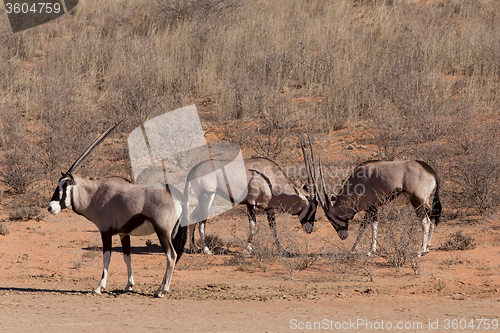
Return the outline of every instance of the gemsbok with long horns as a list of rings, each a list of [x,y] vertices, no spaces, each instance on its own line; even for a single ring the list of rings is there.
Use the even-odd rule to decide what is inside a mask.
[[[297,215],[304,231],[309,234],[313,231],[317,202],[314,192],[310,194],[306,190],[295,185],[278,164],[268,158],[252,158],[244,160],[245,175],[230,169],[226,174],[219,173],[214,177],[202,177],[227,165],[229,161],[211,160],[201,162],[191,169],[187,177],[184,193],[187,197],[190,184],[198,199],[198,203],[190,218],[189,235],[191,251],[199,251],[194,243],[195,220],[199,226],[200,242],[204,253],[212,254],[205,242],[205,225],[208,213],[216,194],[229,201],[246,205],[249,219],[249,231],[246,248],[247,252],[253,253],[252,239],[256,231],[256,208],[260,208],[266,211],[269,224],[278,250],[285,255],[290,256],[290,253],[281,247],[277,234],[275,212],[279,209],[293,215]],[[235,193],[243,193],[241,198],[235,198]],[[226,184],[230,184],[230,192]],[[312,179],[308,178],[311,186]]]
[[[55,215],[64,208],[70,207],[78,214],[82,215],[95,224],[100,231],[103,245],[103,274],[99,285],[93,292],[99,295],[106,285],[112,248],[112,236],[116,234],[120,235],[124,259],[127,266],[128,280],[125,291],[133,290],[134,282],[131,267],[131,251],[130,236],[145,236],[156,232],[167,259],[166,270],[162,283],[155,293],[154,297],[163,297],[169,288],[175,264],[181,256],[187,240],[188,205],[186,197],[179,191],[175,192],[164,185],[156,188],[144,188],[119,177],[91,178],[73,174],[78,165],[101,143],[118,124],[112,126],[91,144],[88,148],[62,176],[48,205],[48,211]]]
[[[315,190],[326,216],[342,240],[348,238],[348,222],[360,211],[366,212],[351,251],[357,251],[359,243],[367,225],[371,223],[372,233],[371,247],[368,254],[376,253],[376,242],[378,222],[378,211],[379,207],[393,200],[398,204],[411,204],[414,208],[422,228],[423,234],[421,250],[418,252],[418,256],[424,255],[429,251],[434,227],[439,223],[442,208],[439,198],[439,180],[436,172],[427,163],[417,160],[410,160],[406,161],[368,161],[357,166],[344,184],[339,194],[332,196],[332,203],[326,189],[321,163],[319,163],[319,170],[321,181],[321,188],[324,195],[324,201],[319,192],[319,186],[315,186]],[[308,167],[316,181],[315,171],[316,167],[313,146],[309,138],[313,165],[313,171],[307,161]]]

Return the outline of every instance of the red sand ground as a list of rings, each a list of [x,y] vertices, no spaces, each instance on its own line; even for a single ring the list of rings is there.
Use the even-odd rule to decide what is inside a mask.
[[[136,286],[134,292],[121,293],[126,284],[126,266],[121,256],[118,236],[114,241],[117,251],[113,252],[107,291],[98,297],[90,292],[98,285],[102,269],[101,241],[95,225],[67,209],[56,216],[47,215],[43,221],[8,222],[1,223],[11,232],[0,239],[0,332],[134,332],[157,331],[192,332],[304,332],[329,331],[362,332],[402,331],[407,332],[455,332],[500,331],[500,216],[480,219],[460,219],[444,221],[436,228],[433,239],[433,249],[443,243],[450,234],[460,230],[474,237],[478,245],[475,249],[466,251],[432,251],[419,260],[418,268],[393,268],[382,258],[375,259],[370,266],[353,268],[342,272],[348,266],[324,258],[310,267],[295,274],[292,280],[288,259],[259,260],[255,258],[240,259],[234,239],[244,240],[248,222],[243,209],[236,209],[222,215],[207,224],[207,233],[217,235],[229,246],[230,254],[209,256],[184,253],[176,267],[170,292],[163,300],[152,297],[164,274],[166,261],[155,236],[132,238],[132,262]],[[283,214],[278,215],[277,222],[285,248],[302,242],[312,247],[327,244],[332,248],[349,249],[356,237],[357,223],[350,225],[350,237],[342,243],[320,211],[313,234],[303,234],[296,218]],[[318,147],[329,147],[349,160],[366,159],[373,155],[373,149],[357,143],[347,130],[337,132],[326,141],[317,143]],[[0,218],[6,219],[9,213],[8,198],[0,201]],[[265,216],[259,214],[258,223],[262,231],[267,231]],[[366,248],[369,236],[368,231],[361,245]]]
[[[422,324],[405,332],[428,332],[429,323],[438,324],[438,331],[476,332],[482,318],[492,324],[500,315],[500,219],[483,220],[473,225],[459,220],[445,222],[436,229],[434,245],[456,230],[473,235],[479,245],[475,250],[450,252],[432,251],[421,259],[419,272],[415,274],[411,268],[393,269],[378,258],[372,272],[373,282],[362,274],[353,272],[343,275],[334,272],[326,261],[296,274],[293,280],[281,264],[267,263],[265,269],[227,264],[232,255],[216,255],[210,258],[200,254],[184,254],[175,272],[170,294],[161,300],[152,297],[164,273],[165,260],[155,236],[133,238],[133,269],[137,285],[133,293],[120,293],[126,283],[126,267],[119,252],[113,252],[107,292],[98,297],[90,293],[98,284],[101,273],[100,237],[92,223],[73,213],[65,211],[56,216],[47,216],[43,222],[4,222],[10,233],[0,238],[0,330],[7,332],[50,332],[55,330],[68,332],[133,331],[158,330],[196,332],[257,332],[322,331],[306,328],[318,321],[323,329],[351,323],[346,332],[370,332],[365,326],[352,324],[361,320],[371,322],[373,331],[386,331],[388,326]],[[342,243],[321,216],[314,234],[329,234],[333,243]],[[228,232],[222,217],[208,226],[209,233]],[[245,216],[236,212],[225,218],[238,220],[239,226],[244,232],[246,226]],[[458,321],[458,329],[445,330],[454,320]],[[460,329],[460,324],[470,325],[472,321],[476,328]],[[352,244],[355,238],[355,231],[345,242]],[[295,228],[295,220],[285,219],[291,223],[285,227]],[[154,243],[148,248],[145,244],[148,239]],[[284,215],[280,215],[277,221],[284,220]],[[438,291],[440,282],[445,287]],[[119,247],[118,237],[115,244]]]

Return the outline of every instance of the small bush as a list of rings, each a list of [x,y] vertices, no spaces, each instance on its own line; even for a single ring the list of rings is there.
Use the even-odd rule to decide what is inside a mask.
[[[37,158],[30,152],[29,147],[19,147],[6,153],[3,158],[4,171],[0,171],[1,181],[9,186],[14,194],[24,194],[30,190],[39,177],[39,170],[36,162]]]
[[[9,234],[10,232],[7,227],[3,226],[5,225],[0,224],[0,235],[5,236]]]
[[[437,249],[439,250],[446,251],[467,250],[475,249],[477,245],[474,238],[471,235],[463,234],[461,230],[457,231],[457,232],[450,234],[447,238],[446,242]]]
[[[224,254],[227,252],[225,248],[225,244],[222,240],[221,238],[216,235],[206,235],[205,238],[205,243],[206,245],[213,254]]]
[[[41,210],[40,207],[36,206],[21,206],[16,208],[12,209],[9,215],[9,219],[12,221],[27,221],[32,220],[39,221],[43,219],[43,215]]]
[[[389,204],[379,210],[378,248],[377,252],[382,258],[386,259],[389,264],[394,267],[399,268],[409,264],[414,265],[418,257],[417,256],[421,246],[422,233],[420,225],[417,220],[414,210],[411,206],[397,206]]]

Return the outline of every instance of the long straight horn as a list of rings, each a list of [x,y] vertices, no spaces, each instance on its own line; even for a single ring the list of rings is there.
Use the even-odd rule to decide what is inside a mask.
[[[120,124],[123,120],[110,127],[94,141],[82,154],[73,164],[64,175],[65,176],[72,173],[80,164],[96,147],[100,145],[109,134]]]
[[[321,159],[319,156],[319,171],[320,175],[322,192],[323,192],[325,198],[326,206],[327,210],[331,206],[331,202],[328,196],[328,193],[326,187],[322,170]]]
[[[312,201],[315,197],[317,192],[315,189],[315,185],[313,182],[311,169],[310,167],[308,158],[306,153],[304,144],[301,137],[299,135],[299,139],[301,146],[302,150],[306,168],[308,179],[309,192],[311,196]]]
[[[323,209],[324,209],[326,213],[329,207],[329,201],[327,201],[326,205],[321,195],[319,192],[320,187],[316,184],[317,179],[316,174],[316,162],[315,157],[314,150],[311,138],[312,137],[308,136],[309,143],[311,151],[311,154],[314,172],[314,184],[317,196]],[[320,175],[322,175],[321,166],[320,164]],[[323,186],[323,190],[324,192],[324,188]],[[326,193],[325,196],[326,198]]]

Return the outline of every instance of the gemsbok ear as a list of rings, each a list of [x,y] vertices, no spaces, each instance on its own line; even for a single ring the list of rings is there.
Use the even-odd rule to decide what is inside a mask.
[[[335,194],[331,194],[330,196],[330,200],[332,203],[336,201],[337,200],[337,196]]]
[[[67,174],[66,176],[69,180],[71,185],[76,185],[77,183],[73,175],[70,173],[71,174]]]

